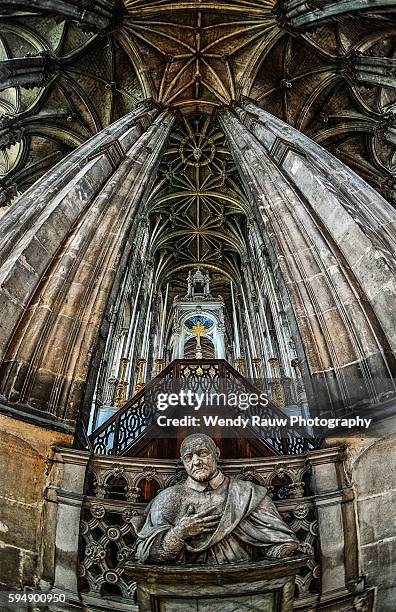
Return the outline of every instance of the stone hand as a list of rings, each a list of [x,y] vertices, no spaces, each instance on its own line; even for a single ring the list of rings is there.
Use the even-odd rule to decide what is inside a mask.
[[[206,532],[211,531],[216,528],[222,515],[220,514],[212,514],[217,507],[213,506],[199,513],[192,515],[187,515],[182,517],[175,526],[172,531],[178,537],[183,540],[190,537],[200,535]]]

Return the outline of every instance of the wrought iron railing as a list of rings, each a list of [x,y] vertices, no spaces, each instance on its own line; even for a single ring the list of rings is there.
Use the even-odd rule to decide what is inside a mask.
[[[260,390],[224,360],[175,360],[170,364],[117,412],[89,436],[89,442],[93,452],[97,454],[121,456],[127,454],[132,445],[138,441],[155,421],[158,413],[155,397],[159,390],[163,393],[171,393],[181,389],[212,394],[224,393],[229,397],[231,393],[261,394]],[[301,454],[316,447],[315,440],[306,432],[299,428],[279,425],[275,421],[287,418],[286,414],[269,400],[268,405],[260,407],[260,417],[272,423],[267,426],[258,425],[252,430],[247,427],[247,435],[252,432],[261,439],[277,454]],[[248,407],[243,413],[249,417],[257,413],[257,407]],[[227,414],[236,413],[236,408],[227,407]]]

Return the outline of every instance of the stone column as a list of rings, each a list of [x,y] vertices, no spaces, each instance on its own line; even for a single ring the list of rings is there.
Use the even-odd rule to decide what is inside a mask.
[[[319,382],[324,404],[333,410],[363,400],[375,402],[383,391],[394,393],[393,382],[387,377],[395,371],[392,350],[396,350],[396,326],[394,304],[396,293],[396,280],[391,260],[396,244],[395,222],[396,214],[392,207],[361,179],[332,156],[299,132],[247,101],[234,112],[228,110],[223,112],[220,120],[247,191],[274,269],[279,268],[289,296],[304,345],[311,376]]]
[[[266,331],[268,342],[268,350],[266,347],[267,359],[276,355],[271,348],[271,340],[264,309],[263,297],[269,303],[278,344],[283,372],[287,376],[292,376],[293,372],[290,363],[295,357],[294,352],[290,350],[290,342],[292,339],[292,335],[289,318],[290,312],[286,311],[282,296],[276,282],[276,277],[271,267],[271,263],[266,253],[256,222],[252,234],[252,246],[256,261],[256,268],[257,272],[252,279],[257,288],[258,302],[261,303],[261,317]],[[299,340],[299,338],[293,338],[293,340]]]
[[[280,5],[280,11],[283,21],[289,26],[296,28],[306,28],[317,24],[324,21],[328,21],[337,16],[349,13],[354,13],[360,11],[380,12],[384,13],[396,7],[396,0],[284,0]]]
[[[217,343],[217,358],[220,359],[226,359],[225,340],[226,329],[224,324],[223,322],[217,325],[217,336],[218,334]]]
[[[56,492],[57,509],[55,543],[55,571],[54,588],[73,593],[78,593],[78,558],[81,511],[83,500],[85,479],[87,467],[90,457],[90,453],[64,449],[58,449],[55,455],[55,461],[60,461],[63,468],[63,475],[60,487]]]
[[[263,356],[263,348],[260,335],[260,327],[258,319],[258,294],[256,290],[256,285],[257,279],[254,273],[253,264],[254,266],[254,261],[247,258],[246,263],[242,261],[242,286],[241,284],[242,297],[245,293],[246,300],[242,299],[249,310],[249,314],[254,338],[255,354],[251,356],[255,358]]]
[[[349,523],[350,534],[344,533],[345,529],[342,503],[353,503],[353,494],[352,489],[343,489],[344,484],[340,479],[342,460],[342,449],[326,449],[309,453],[307,461],[311,469],[311,480],[312,492],[315,497],[315,505],[317,513],[320,545],[321,573],[321,591],[323,596],[330,594],[334,597],[347,593],[345,553],[348,548],[348,538],[352,538],[352,533],[357,529],[354,521]],[[353,590],[353,584],[357,583],[358,575],[348,575],[348,588]]]
[[[180,359],[183,358],[183,346],[181,341],[182,335],[181,329],[178,327],[179,328],[175,328],[173,336],[173,345],[172,360],[176,359]]]
[[[155,177],[158,163],[174,120],[172,113],[148,105],[132,113],[96,136],[70,155],[26,192],[1,220],[1,234],[7,239],[0,252],[0,274],[4,304],[0,336],[0,347],[4,355],[0,387],[2,394],[13,404],[28,404],[64,420],[74,420],[79,411],[91,363],[98,355],[98,342],[106,333],[104,316],[115,300],[133,249],[131,237],[140,222],[139,213]]]
[[[1,4],[0,11],[0,15],[15,16],[26,14],[48,14],[59,15],[67,19],[74,20],[95,31],[106,29],[110,24],[120,10],[121,3],[116,0],[99,0],[87,3],[82,0],[5,0]]]
[[[4,349],[9,340],[11,332],[38,286],[38,282],[44,272],[48,267],[60,246],[79,218],[92,204],[93,200],[120,163],[126,152],[158,115],[160,110],[149,104],[145,104],[96,135],[70,154],[24,193],[19,199],[1,218],[0,227],[2,242],[0,249],[0,299],[4,316],[0,319],[0,360],[4,355]],[[0,147],[2,135],[1,130],[5,118],[0,124]],[[18,279],[14,278],[18,268]]]

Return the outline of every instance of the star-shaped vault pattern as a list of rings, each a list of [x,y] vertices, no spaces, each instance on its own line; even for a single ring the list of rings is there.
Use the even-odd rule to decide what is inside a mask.
[[[183,268],[199,265],[234,276],[238,274],[240,254],[246,253],[245,233],[246,215],[250,207],[238,182],[238,175],[225,141],[225,137],[216,122],[205,116],[183,117],[171,136],[168,148],[160,168],[159,177],[148,204],[152,227],[152,251],[161,254],[164,275],[168,276]]]
[[[226,105],[237,99],[256,68],[256,64],[268,42],[268,37],[281,35],[273,9],[275,4],[271,1],[259,2],[227,2],[219,12],[213,2],[181,2],[176,5],[168,2],[126,2],[128,14],[123,21],[124,34],[133,42],[135,50],[151,69],[145,78],[161,104],[175,106],[189,112],[204,111],[211,107]]]

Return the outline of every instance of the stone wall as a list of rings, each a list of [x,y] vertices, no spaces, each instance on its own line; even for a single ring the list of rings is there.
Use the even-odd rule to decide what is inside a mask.
[[[38,572],[38,561],[40,556],[42,515],[44,499],[43,495],[46,477],[46,460],[52,443],[71,444],[71,435],[45,429],[0,415],[0,464],[2,468],[0,475],[0,588],[20,588],[25,585],[33,585]]]
[[[377,612],[393,612],[396,607],[396,491],[396,455],[395,450],[396,434],[373,442],[367,449],[363,451],[353,464],[353,479],[356,487],[362,573],[367,577],[367,585],[378,587],[377,600]]]

